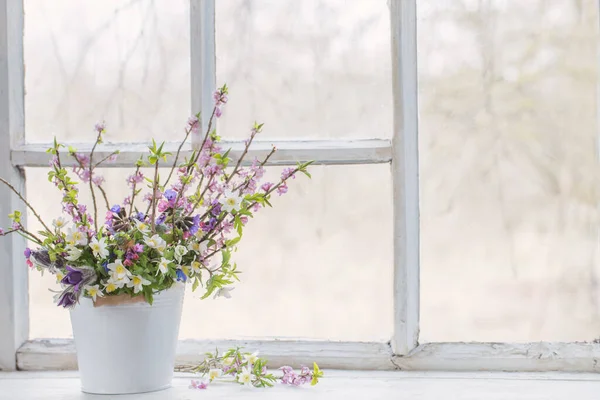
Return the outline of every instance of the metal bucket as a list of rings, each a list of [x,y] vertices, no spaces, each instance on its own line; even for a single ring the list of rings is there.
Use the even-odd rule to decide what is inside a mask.
[[[77,353],[79,371],[83,392],[98,394],[121,394],[151,392],[171,387],[184,293],[184,284],[178,284],[173,287],[155,295],[152,307],[144,301],[130,301],[117,304],[94,305],[90,298],[81,298],[80,303],[71,312],[71,320]]]

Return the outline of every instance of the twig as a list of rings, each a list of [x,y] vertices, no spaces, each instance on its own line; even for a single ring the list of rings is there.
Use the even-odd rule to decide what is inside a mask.
[[[107,206],[107,210],[110,210],[110,203],[109,203],[107,195],[104,189],[99,185],[97,185],[98,189],[100,190],[105,202],[106,208]]]
[[[98,167],[101,164],[113,156],[118,154],[120,153],[119,150],[116,150],[94,165],[94,169]],[[91,164],[91,161],[90,162]]]
[[[177,164],[178,160],[181,150],[187,139],[188,138],[191,131],[191,127],[190,130],[186,129],[186,134],[183,140],[180,144],[176,153],[176,155],[172,166],[169,174],[164,184],[165,188],[170,180],[170,179]]]
[[[14,186],[4,179],[0,177],[0,182],[4,183],[4,184],[12,190],[27,207],[31,210],[34,215],[42,225],[48,232],[51,232],[51,230],[43,221],[40,216],[26,199],[18,192]]]
[[[151,223],[151,230],[153,235],[155,232],[155,224],[156,202],[156,193],[158,185],[158,170],[159,162],[160,161],[156,160],[154,175],[151,203],[152,204]]]
[[[130,204],[129,213],[128,211],[128,216],[131,216],[133,209],[134,200],[137,193],[136,190],[137,183],[135,179],[134,178],[133,185],[132,194]],[[136,179],[140,169],[140,165],[138,164],[135,171],[134,176]]]

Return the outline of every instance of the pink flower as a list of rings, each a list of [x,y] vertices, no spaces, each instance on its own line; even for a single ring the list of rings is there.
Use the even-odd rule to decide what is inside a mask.
[[[20,228],[20,224],[17,222],[13,222],[11,228],[14,230],[16,230]]]
[[[108,160],[106,160],[110,163],[112,163],[116,162],[118,155],[119,154],[111,154],[113,155],[109,156]]]
[[[92,182],[97,186],[99,186],[103,184],[105,180],[104,177],[100,176],[94,176],[96,177],[92,178]]]
[[[294,176],[295,170],[294,168],[287,168],[285,169],[284,169],[281,175],[281,179],[284,180],[285,180],[291,177],[294,179],[295,179],[295,174]]]
[[[105,123],[106,122],[102,121],[95,124],[95,128],[96,132],[100,133],[104,131],[105,131]]]
[[[152,194],[150,193],[146,193],[143,198],[144,201],[151,202],[153,198]]]
[[[31,260],[27,259],[26,262],[26,264],[29,266],[27,267],[33,268],[34,265],[33,264]]]
[[[199,119],[195,116],[193,116],[188,119],[188,127],[194,135],[199,133],[200,124],[199,123]]]
[[[218,107],[216,107],[215,110],[215,115],[217,118],[221,117],[222,113],[221,109]]]
[[[76,152],[75,157],[82,166],[85,167],[89,166],[89,160],[90,162],[89,156],[82,154],[77,153]]]
[[[128,197],[124,198],[123,203],[125,205],[130,205],[131,203],[131,196],[126,196]]]
[[[199,381],[191,380],[191,383],[189,387],[191,389],[206,389],[208,385],[207,383],[203,381]]]
[[[261,187],[261,188],[265,193],[270,191],[274,184],[269,182],[265,182]]]
[[[4,229],[0,228],[0,236],[6,235],[5,234],[5,233]]]
[[[230,221],[224,221],[222,225],[222,231],[225,233],[230,233],[233,228],[233,223]]]
[[[164,200],[160,200],[158,204],[157,208],[159,212],[163,212],[165,211],[169,208],[169,204],[168,202]]]
[[[252,207],[252,211],[255,212],[257,212],[261,207],[262,206],[258,203],[255,203]]]
[[[242,216],[241,215],[240,220],[243,226],[244,225],[248,222],[248,217],[246,216]]]
[[[55,154],[54,156],[52,156],[49,162],[49,166],[52,167],[58,166],[58,158]]]
[[[286,193],[287,193],[288,189],[287,185],[284,183],[277,188],[277,192],[280,196]]]
[[[138,184],[142,182],[144,180],[144,176],[143,173],[138,171],[136,174],[133,174],[129,176],[128,175],[127,182],[130,187],[132,187],[135,185],[133,184]]]
[[[129,259],[125,259],[127,260],[123,261],[123,265],[128,267],[134,264],[133,263],[130,259]]]

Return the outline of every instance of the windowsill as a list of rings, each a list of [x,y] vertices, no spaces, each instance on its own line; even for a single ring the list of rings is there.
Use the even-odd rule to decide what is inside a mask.
[[[270,389],[253,389],[225,382],[216,383],[200,393],[187,387],[194,375],[177,373],[171,389],[147,394],[101,397],[81,393],[77,372],[0,372],[0,400],[31,400],[35,399],[54,400],[112,399],[131,400],[220,399],[230,398],[243,399],[337,399],[352,400],[397,398],[434,400],[453,399],[544,399],[548,400],[573,398],[574,394],[578,400],[597,399],[600,391],[600,375],[589,373],[561,373],[557,372],[531,373],[488,372],[484,373],[414,372],[337,371],[325,371],[326,376],[317,387],[287,387],[279,385]]]

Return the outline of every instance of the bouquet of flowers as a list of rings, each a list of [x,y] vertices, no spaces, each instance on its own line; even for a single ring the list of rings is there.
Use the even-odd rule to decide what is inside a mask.
[[[239,280],[237,265],[230,259],[249,219],[262,207],[271,206],[270,199],[274,193],[281,195],[288,191],[287,183],[299,172],[311,177],[306,168],[311,162],[299,163],[295,168],[285,168],[277,182],[260,182],[265,172],[264,166],[275,151],[275,147],[261,160],[255,159],[249,167],[243,167],[242,163],[255,137],[261,132],[263,124],[254,124],[241,155],[235,165],[219,144],[220,138],[212,127],[214,119],[220,117],[228,98],[228,90],[225,84],[214,93],[215,104],[205,132],[201,132],[199,114],[189,119],[183,140],[174,156],[153,140],[147,157],[138,159],[133,173],[126,179],[132,193],[117,204],[109,203],[104,186],[104,178],[98,174],[98,168],[118,156],[117,151],[100,160],[93,159],[96,148],[103,141],[104,123],[95,126],[96,139],[89,156],[79,154],[76,149],[55,142],[48,152],[51,156],[48,178],[62,193],[62,210],[64,214],[47,224],[21,194],[5,179],[0,180],[17,194],[43,226],[43,230],[33,233],[23,225],[21,211],[11,213],[12,228],[0,231],[1,236],[11,233],[20,234],[35,244],[38,248],[25,250],[26,263],[31,267],[55,274],[63,288],[54,298],[60,307],[73,308],[83,295],[96,301],[98,297],[118,295],[143,296],[151,305],[155,293],[168,289],[177,281],[192,283],[193,290],[203,287],[203,299],[212,295],[229,297],[233,282]],[[180,161],[181,148],[190,135],[203,135],[199,149],[192,152],[190,157]],[[78,201],[81,184],[88,185],[93,203],[87,206]],[[168,175],[162,180],[158,167],[170,167]],[[79,178],[79,183],[69,174],[69,165],[73,166],[71,172]],[[145,176],[142,168],[151,168],[150,176]],[[103,214],[102,207],[106,208],[104,222],[99,221]],[[166,164],[168,156],[175,158],[172,163]]]

